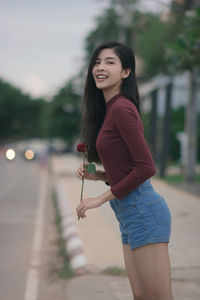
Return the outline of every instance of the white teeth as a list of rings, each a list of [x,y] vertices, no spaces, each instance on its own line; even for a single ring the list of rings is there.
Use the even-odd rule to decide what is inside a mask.
[[[101,75],[97,75],[97,78],[100,79],[106,79],[107,77],[108,76]]]

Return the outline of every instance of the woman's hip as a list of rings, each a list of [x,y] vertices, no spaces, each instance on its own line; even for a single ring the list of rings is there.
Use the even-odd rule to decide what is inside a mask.
[[[171,222],[171,216],[169,208],[163,196],[156,192],[152,186],[149,179],[146,181],[137,188],[127,195],[127,196],[120,200],[116,198],[110,201],[110,204],[116,215],[117,219],[121,222],[126,222],[126,219],[132,218],[132,221],[138,220],[138,218],[142,219],[147,222],[153,222],[153,221],[159,225],[169,225]]]

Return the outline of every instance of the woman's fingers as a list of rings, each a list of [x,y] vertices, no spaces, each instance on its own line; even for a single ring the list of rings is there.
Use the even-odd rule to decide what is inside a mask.
[[[83,165],[83,161],[80,166],[77,170],[76,173],[78,178],[81,179],[82,179],[84,175],[86,179],[88,179],[88,175],[91,175],[89,174],[88,173],[86,167],[86,165],[87,164]]]
[[[76,173],[78,178],[81,179],[82,179],[83,175],[84,177],[84,173],[83,162],[80,167],[77,169]]]
[[[86,217],[85,213],[86,209],[86,207],[83,202],[81,203],[80,203],[76,210],[77,210],[77,216],[82,218]]]
[[[85,169],[83,166],[83,162],[77,170],[76,173],[77,177],[81,180],[82,180],[84,176],[85,179],[91,180],[95,180],[96,182],[97,178],[95,173],[90,173],[86,168],[87,165],[85,163]]]
[[[77,169],[76,174],[79,179],[83,178],[82,177],[81,173],[80,173],[79,169]]]
[[[76,207],[78,217],[84,218],[85,216],[86,218],[85,211],[89,209],[96,208],[102,205],[102,202],[100,198],[98,197],[94,197],[96,198],[91,198],[83,199],[81,203],[77,206],[77,209]]]

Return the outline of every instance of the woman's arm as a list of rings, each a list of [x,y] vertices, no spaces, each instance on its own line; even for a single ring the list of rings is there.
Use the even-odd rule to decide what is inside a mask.
[[[95,173],[96,177],[96,180],[100,180],[105,182],[109,181],[108,180],[106,173],[106,172],[99,170],[98,169]]]
[[[115,197],[120,200],[124,198],[130,192],[135,189],[146,180],[151,177],[156,173],[156,167],[152,155],[145,139],[143,130],[142,121],[138,112],[134,104],[128,100],[124,99],[124,101],[119,102],[113,107],[112,114],[113,121],[115,126],[121,137],[128,149],[134,163],[134,166],[131,172],[129,173],[117,183],[110,188]]]
[[[85,218],[86,217],[85,212],[86,210],[99,207],[105,203],[106,202],[111,200],[115,198],[115,197],[111,191],[112,190],[109,190],[99,196],[96,197],[83,199],[81,203],[77,206],[76,211],[77,209],[77,216],[81,218]]]

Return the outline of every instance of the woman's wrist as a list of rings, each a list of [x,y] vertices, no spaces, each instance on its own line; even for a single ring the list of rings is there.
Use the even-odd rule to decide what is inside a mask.
[[[98,197],[101,205],[108,201],[109,201],[115,198],[115,197],[111,191],[112,190],[109,190],[97,197],[97,199]]]

